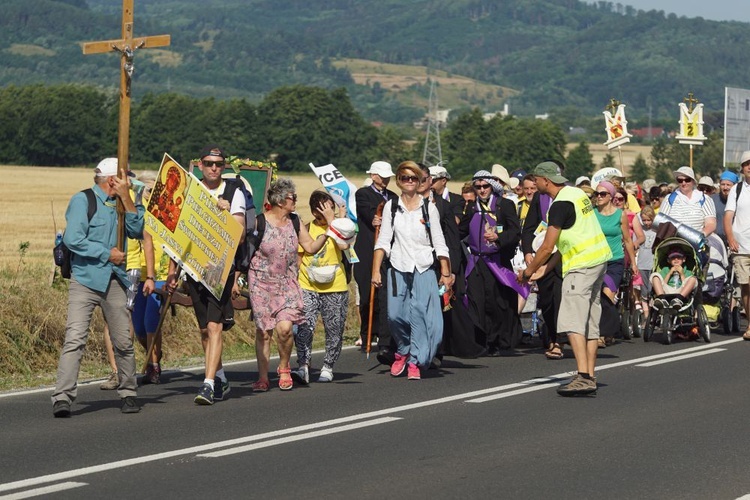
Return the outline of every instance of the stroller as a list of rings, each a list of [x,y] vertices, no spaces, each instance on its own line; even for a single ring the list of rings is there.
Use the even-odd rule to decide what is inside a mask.
[[[653,272],[658,272],[661,268],[669,266],[668,253],[676,247],[680,249],[686,257],[684,267],[692,272],[698,282],[688,299],[678,310],[670,307],[656,308],[651,305],[649,317],[643,333],[644,342],[649,342],[658,331],[662,336],[663,342],[668,345],[676,338],[691,340],[701,337],[705,342],[710,342],[710,328],[703,300],[703,292],[702,287],[705,282],[704,273],[700,263],[700,259],[694,247],[687,240],[677,237],[669,237],[659,243],[654,252],[654,261]],[[675,296],[665,296],[671,299]]]
[[[732,322],[734,314],[739,315],[738,301],[735,305],[735,311],[730,310],[734,292],[733,277],[733,271],[730,260],[727,255],[727,249],[724,243],[718,235],[712,233],[707,239],[709,251],[709,259],[705,274],[706,278],[703,288],[704,305],[711,328],[717,329],[721,326],[725,335],[729,335],[732,331]],[[737,329],[739,329],[739,318],[737,318]]]

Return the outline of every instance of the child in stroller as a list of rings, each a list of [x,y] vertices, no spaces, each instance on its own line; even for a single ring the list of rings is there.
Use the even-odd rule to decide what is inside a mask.
[[[679,311],[689,299],[690,296],[697,283],[697,279],[693,274],[691,270],[685,267],[686,256],[683,250],[677,246],[669,247],[668,254],[668,258],[669,266],[662,267],[658,272],[651,273],[651,281],[655,297],[654,302],[654,308],[659,310],[670,306]]]

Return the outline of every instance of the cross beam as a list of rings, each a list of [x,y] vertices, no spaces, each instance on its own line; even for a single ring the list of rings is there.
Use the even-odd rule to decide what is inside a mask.
[[[83,43],[82,46],[84,55],[100,53],[115,52],[120,54],[121,61],[120,74],[120,87],[118,137],[118,150],[117,154],[119,170],[118,176],[122,179],[126,179],[129,156],[129,144],[131,80],[134,68],[133,63],[135,51],[142,48],[150,48],[168,46],[170,42],[170,35],[152,36],[133,38],[133,23],[134,17],[133,8],[134,0],[123,0],[122,33],[122,38],[118,40],[108,40]],[[120,216],[118,231],[118,249],[123,250],[125,241],[124,226],[124,217]],[[123,215],[124,209],[122,203],[118,201],[118,213]]]

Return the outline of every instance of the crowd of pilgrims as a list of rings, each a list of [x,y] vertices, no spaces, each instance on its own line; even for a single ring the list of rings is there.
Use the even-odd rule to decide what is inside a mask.
[[[556,361],[565,357],[565,338],[556,332],[562,281],[560,261],[535,273],[529,286],[518,282],[515,277],[530,262],[543,235],[551,197],[537,192],[535,176],[521,169],[510,172],[499,164],[478,172],[455,194],[447,188],[451,176],[446,168],[405,161],[394,168],[383,160],[371,164],[364,185],[355,192],[357,218],[356,238],[339,234],[334,223],[347,218],[347,209],[322,188],[313,192],[309,201],[312,218],[309,224],[288,223],[296,214],[297,191],[291,179],[280,179],[271,186],[266,216],[267,228],[245,277],[257,296],[254,302],[259,373],[252,390],[269,391],[270,342],[275,333],[282,362],[277,370],[280,389],[290,390],[294,383],[309,384],[313,371],[312,346],[318,317],[322,317],[326,351],[316,367],[319,383],[334,380],[334,366],[342,350],[350,298],[356,302],[361,326],[356,344],[363,351],[374,351],[380,364],[389,365],[391,375],[417,380],[441,365],[444,356],[467,358],[502,356],[523,344],[541,343],[546,358]],[[653,263],[654,219],[671,192],[689,184],[708,198],[698,229],[723,235],[721,215],[728,191],[737,181],[737,175],[725,171],[717,185],[708,176],[697,180],[691,169],[675,171],[677,182],[687,177],[692,183],[627,182],[618,171],[593,185],[588,176],[579,177],[574,184],[588,194],[613,254],[602,291],[601,349],[613,343],[620,326],[614,299],[626,267],[631,269],[638,300],[636,306],[647,313]],[[139,286],[133,288],[135,335],[144,348],[157,340],[143,382],[160,383],[161,341],[155,335],[160,299],[143,292],[163,287],[169,273],[169,261],[149,235],[138,247],[143,271]],[[529,293],[534,293],[541,326],[537,339],[530,338],[521,321]],[[101,387],[118,388],[114,362],[112,376]],[[219,363],[218,378],[228,391],[228,381]],[[296,369],[289,367],[292,350],[296,349]],[[358,260],[351,269],[350,243]]]

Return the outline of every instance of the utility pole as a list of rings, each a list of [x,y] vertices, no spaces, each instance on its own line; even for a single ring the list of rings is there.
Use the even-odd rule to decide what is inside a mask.
[[[425,166],[443,166],[440,138],[440,123],[438,117],[438,100],[435,81],[431,79],[428,114],[428,123],[422,162]]]

